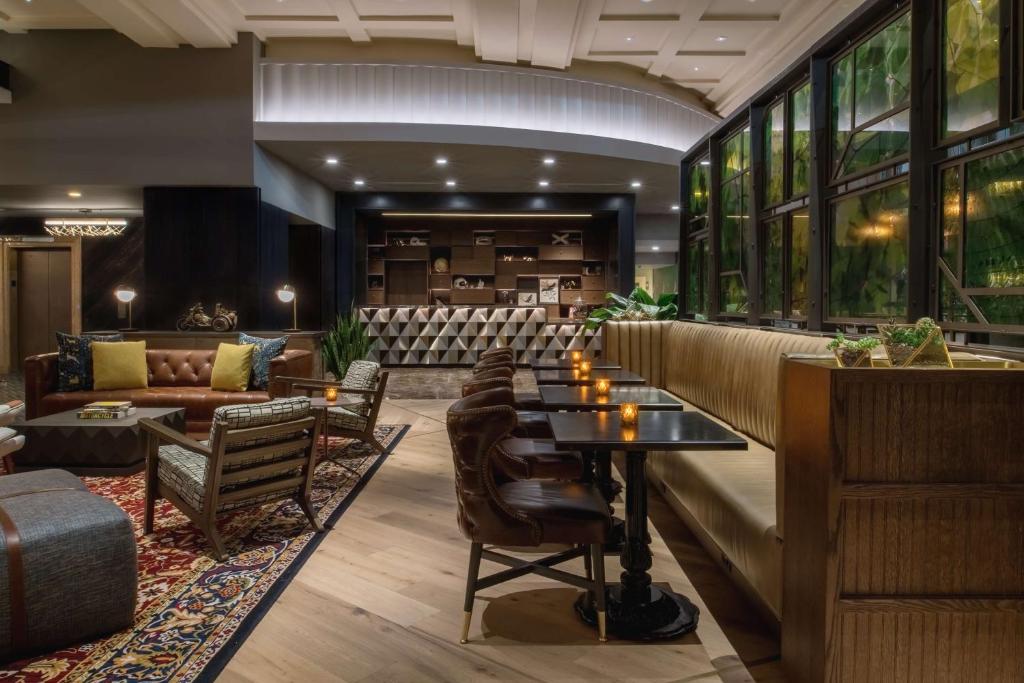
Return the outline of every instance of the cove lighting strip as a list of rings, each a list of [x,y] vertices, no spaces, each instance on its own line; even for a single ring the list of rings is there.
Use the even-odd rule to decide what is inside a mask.
[[[388,217],[451,217],[458,218],[462,217],[471,218],[591,218],[594,214],[588,213],[534,213],[530,212],[516,213],[489,213],[467,212],[382,212],[381,216]]]
[[[48,235],[55,237],[105,237],[121,235],[127,226],[127,221],[123,219],[45,219],[44,228]]]

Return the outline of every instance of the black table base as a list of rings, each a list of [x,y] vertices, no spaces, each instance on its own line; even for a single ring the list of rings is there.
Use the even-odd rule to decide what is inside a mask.
[[[607,587],[606,600],[606,621],[608,633],[622,639],[644,641],[651,641],[675,638],[691,632],[698,628],[699,610],[687,597],[652,585],[647,588],[647,599],[638,602],[622,595],[624,589],[620,586]],[[596,627],[597,619],[593,602],[586,593],[577,598],[575,605],[576,614],[586,623]]]

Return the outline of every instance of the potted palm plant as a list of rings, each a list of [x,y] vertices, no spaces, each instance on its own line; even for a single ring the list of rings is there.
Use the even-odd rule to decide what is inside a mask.
[[[357,311],[353,310],[348,316],[338,316],[333,327],[325,333],[322,343],[322,353],[326,370],[332,374],[337,380],[343,379],[348,368],[352,361],[365,359],[370,350],[371,344],[366,328],[359,320]]]

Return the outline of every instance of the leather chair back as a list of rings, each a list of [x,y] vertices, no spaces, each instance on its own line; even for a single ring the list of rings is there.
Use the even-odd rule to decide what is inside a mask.
[[[497,443],[508,436],[517,425],[516,411],[512,406],[513,398],[511,390],[506,388],[496,388],[473,394],[454,403],[448,410],[447,425],[454,460],[459,525],[464,535],[471,541],[503,545],[536,545],[541,540],[541,529],[539,523],[506,506],[497,495],[492,460]]]

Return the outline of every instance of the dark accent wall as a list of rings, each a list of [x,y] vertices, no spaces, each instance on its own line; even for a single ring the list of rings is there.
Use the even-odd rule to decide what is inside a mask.
[[[298,326],[303,329],[325,329],[331,325],[336,314],[335,279],[334,265],[335,257],[334,230],[318,225],[291,225],[289,229],[288,246],[288,261],[289,281],[296,289],[299,296],[298,307]]]
[[[123,234],[117,237],[87,238],[82,240],[82,318],[83,330],[109,330],[127,326],[127,314],[122,318],[118,318],[118,304],[112,292],[119,285],[133,286],[137,292],[143,292],[144,280],[145,229],[143,218],[131,219]],[[133,303],[133,325],[138,326],[145,318],[145,297],[138,297]]]
[[[291,327],[291,306],[280,302],[276,295],[277,289],[289,281],[289,213],[271,204],[261,202],[257,239],[258,243],[258,289],[259,324],[264,329],[279,329]]]

